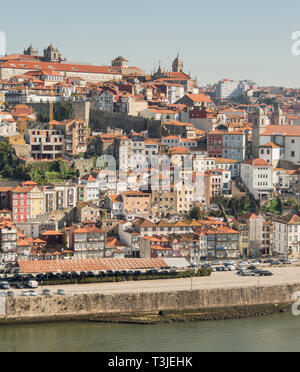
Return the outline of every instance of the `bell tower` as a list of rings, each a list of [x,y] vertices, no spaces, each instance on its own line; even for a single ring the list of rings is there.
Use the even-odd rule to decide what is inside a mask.
[[[258,108],[255,112],[249,114],[249,122],[252,122],[253,126],[252,127],[252,156],[254,159],[259,157],[260,135],[264,132],[266,128],[269,123],[269,121],[268,117],[266,113],[262,108]]]
[[[183,64],[183,60],[179,58],[179,54],[178,53],[176,58],[173,62],[172,67],[172,71],[175,72],[183,72],[184,69]]]
[[[281,104],[277,103],[272,114],[272,124],[275,125],[285,125],[285,116],[283,111],[280,107],[280,105]]]

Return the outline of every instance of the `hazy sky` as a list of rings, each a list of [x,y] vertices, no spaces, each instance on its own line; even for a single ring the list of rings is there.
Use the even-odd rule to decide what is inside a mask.
[[[300,57],[293,56],[291,52],[291,36],[294,31],[300,30],[300,0],[253,0],[249,1],[225,0],[214,1],[190,0],[183,1],[175,0],[83,0],[15,0],[10,2],[6,1],[1,4],[1,14],[0,29],[7,34],[7,53],[19,53],[31,43],[42,54],[43,48],[52,41],[69,61],[88,62],[95,64],[110,64],[112,59],[120,55],[127,57],[131,65],[140,67],[149,72],[158,67],[158,61],[162,60],[162,67],[170,69],[172,61],[179,52],[184,61],[185,71],[197,75],[201,85],[215,82],[223,78],[242,79],[253,79],[260,85],[284,85],[290,87],[300,87]]]

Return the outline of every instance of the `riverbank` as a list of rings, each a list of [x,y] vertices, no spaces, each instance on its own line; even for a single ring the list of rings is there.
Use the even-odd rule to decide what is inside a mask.
[[[153,324],[176,323],[188,322],[209,321],[229,320],[251,318],[266,316],[278,313],[286,313],[291,311],[292,304],[272,304],[249,306],[232,307],[216,309],[211,309],[187,311],[164,311],[141,314],[137,313],[113,314],[101,314],[89,318],[90,323],[91,322],[134,324]]]
[[[64,296],[55,295],[49,296],[24,297],[20,296],[10,297],[0,297],[0,323],[46,322],[51,321],[83,320],[111,322],[149,324],[208,320],[237,319],[248,317],[253,317],[288,311],[291,307],[292,296],[295,292],[300,291],[300,282],[290,284],[217,288],[206,288],[191,290],[169,290],[169,289],[153,291],[139,289],[139,291],[125,292],[111,292],[76,294],[68,293]],[[178,283],[178,279],[167,281],[169,285]]]
[[[249,306],[231,307],[216,309],[215,308],[202,310],[166,311],[143,313],[119,313],[115,314],[107,313],[92,315],[71,315],[44,317],[24,317],[5,319],[0,319],[0,325],[33,324],[45,323],[78,322],[104,323],[121,324],[135,324],[148,325],[161,324],[180,323],[195,322],[212,321],[233,320],[257,318],[274,314],[287,313],[291,312],[292,303],[286,303],[282,304],[272,304]]]

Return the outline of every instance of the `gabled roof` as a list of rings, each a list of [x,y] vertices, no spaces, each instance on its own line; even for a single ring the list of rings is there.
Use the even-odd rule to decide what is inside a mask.
[[[253,159],[244,161],[243,164],[248,164],[254,166],[255,166],[272,167],[272,165],[268,163],[268,162],[262,159],[256,158],[258,159]]]
[[[274,221],[279,222],[284,224],[293,225],[300,225],[300,216],[296,215],[291,214],[287,215],[278,218]]]
[[[141,224],[140,227],[146,228],[144,227],[157,227],[157,225],[148,220],[144,220]]]
[[[204,94],[187,94],[187,97],[193,101],[197,103],[203,103],[201,102],[205,103],[207,102],[212,103],[212,101],[210,97]]]
[[[292,136],[290,137],[296,136],[300,136],[300,126],[294,125],[268,125],[265,130],[261,135],[262,136],[271,136],[276,134],[286,136]]]
[[[264,145],[259,146],[259,147],[264,148],[282,148],[282,146],[280,146],[272,142],[268,143]]]

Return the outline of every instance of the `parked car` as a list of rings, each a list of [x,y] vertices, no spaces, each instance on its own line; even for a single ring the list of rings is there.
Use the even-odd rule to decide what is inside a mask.
[[[48,289],[44,289],[42,294],[45,296],[50,296],[51,295],[51,291]]]
[[[272,276],[275,274],[269,271],[261,271],[259,275],[262,276]]]
[[[32,290],[28,290],[29,296],[38,296],[38,294],[35,290],[31,289]]]
[[[249,264],[249,262],[247,261],[240,261],[238,264],[238,266],[248,266]]]
[[[282,261],[279,260],[277,261],[272,262],[272,265],[277,266],[282,265]]]
[[[229,271],[235,271],[236,269],[234,265],[228,265],[227,267]]]
[[[29,291],[28,290],[24,290],[21,292],[21,296],[30,296]]]
[[[6,281],[2,281],[4,282],[0,282],[0,288],[6,290],[7,290],[11,287],[9,287],[9,283]]]
[[[244,276],[256,276],[256,274],[254,272],[250,271],[243,271],[241,275]]]
[[[286,265],[290,265],[293,263],[289,260],[282,260],[282,262],[281,260],[282,264]]]
[[[34,280],[29,280],[28,283],[28,288],[37,288],[38,286],[38,282]]]
[[[58,289],[56,294],[59,295],[65,295],[66,294],[64,289]]]
[[[14,295],[16,294],[12,291],[8,291],[7,294],[7,296],[12,297],[16,296]]]
[[[271,264],[275,261],[272,259],[268,259],[263,262],[267,264]]]
[[[255,261],[251,264],[254,266],[258,266],[262,263],[259,261]]]
[[[163,275],[168,275],[169,272],[165,270],[166,271],[161,271],[160,274]],[[140,271],[140,273],[139,276],[141,273]]]

